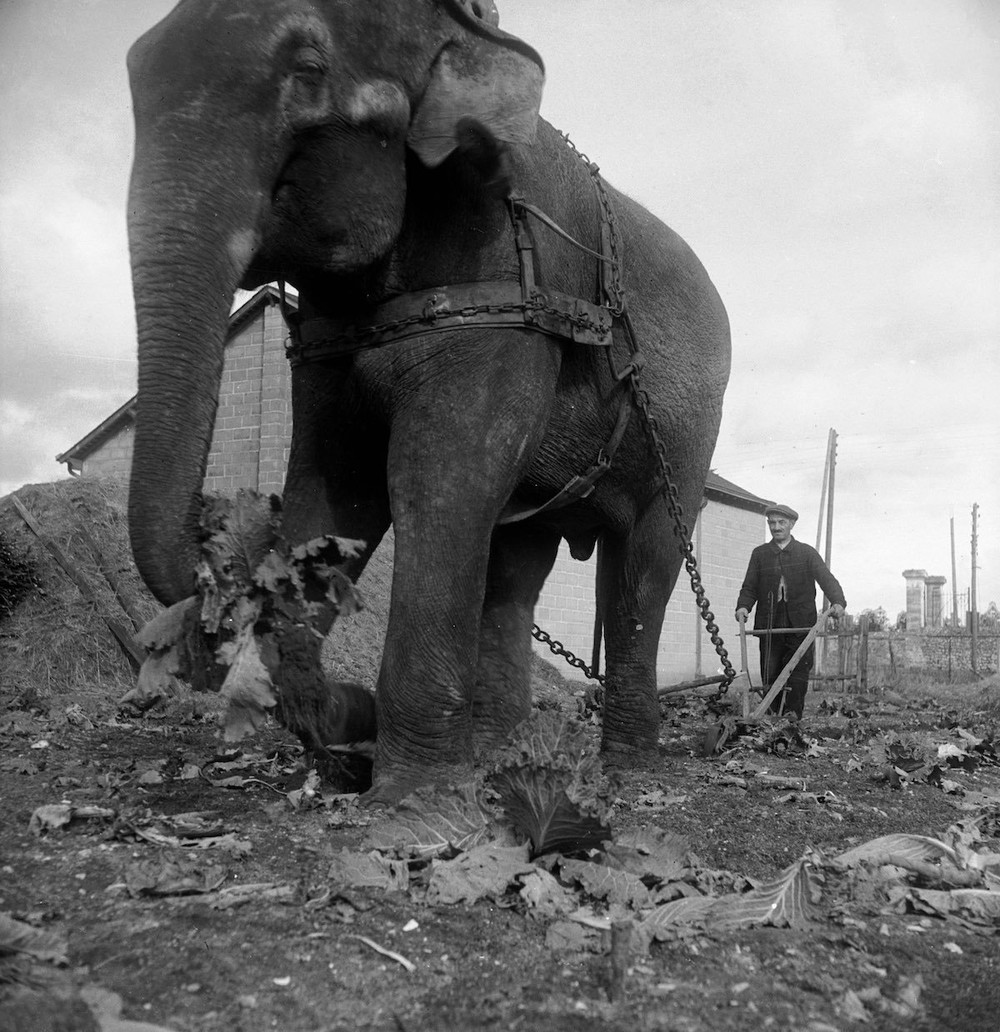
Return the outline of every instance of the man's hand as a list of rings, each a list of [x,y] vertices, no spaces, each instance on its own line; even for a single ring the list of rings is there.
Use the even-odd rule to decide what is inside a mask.
[[[831,614],[834,618],[838,619],[844,615],[845,611],[844,605],[836,604],[831,605]]]
[[[746,608],[742,607],[737,609],[735,615],[738,622],[743,621],[745,622],[749,617],[749,612]]]

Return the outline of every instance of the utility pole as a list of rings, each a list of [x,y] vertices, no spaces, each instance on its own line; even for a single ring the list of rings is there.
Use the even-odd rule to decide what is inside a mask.
[[[831,562],[834,507],[834,496],[836,461],[837,437],[836,432],[832,427],[829,432],[829,461],[827,509],[826,528],[825,553],[824,557],[828,568]]]
[[[955,534],[954,517],[952,516],[950,520],[951,554],[952,586],[953,585],[952,595],[953,611],[953,625],[956,630],[960,627],[959,620],[958,598],[957,585],[957,575],[955,545]]]
[[[824,478],[827,496],[826,519],[826,532],[824,556],[825,562],[829,569],[831,562],[833,526],[837,435],[834,429],[830,427],[828,440],[827,470]],[[819,673],[824,669],[827,655],[827,643],[828,639],[824,636],[822,640],[822,647],[820,651]],[[829,602],[824,592],[823,609],[828,608]]]
[[[973,674],[978,674],[978,636],[977,587],[977,556],[978,534],[978,503],[974,503],[972,509],[971,561],[970,609],[971,613],[971,666]]]
[[[830,466],[831,438],[834,432],[831,428],[828,437],[827,449],[824,464],[823,475],[817,525],[816,544],[815,546],[818,553],[821,546],[824,512],[826,504],[829,472]]]

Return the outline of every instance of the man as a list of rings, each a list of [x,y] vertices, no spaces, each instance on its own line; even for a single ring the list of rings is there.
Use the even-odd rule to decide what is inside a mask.
[[[754,548],[737,602],[736,617],[747,619],[750,610],[757,605],[754,628],[759,631],[786,628],[811,628],[817,621],[816,588],[817,582],[832,605],[832,614],[838,618],[845,612],[846,601],[841,587],[815,549],[794,539],[791,533],[799,514],[786,505],[773,505],[765,513],[772,541]],[[765,686],[772,685],[807,635],[803,633],[767,635],[760,638],[761,670]],[[802,717],[809,676],[813,665],[815,646],[810,646],[790,675],[784,693],[779,693],[770,705],[769,712],[793,712],[798,718]]]

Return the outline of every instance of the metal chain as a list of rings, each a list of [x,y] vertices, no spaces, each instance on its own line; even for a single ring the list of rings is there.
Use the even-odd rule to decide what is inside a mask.
[[[598,681],[603,687],[605,681],[604,676],[596,672],[580,658],[570,651],[559,641],[553,638],[536,624],[532,624],[532,636],[541,643],[546,644],[552,653],[565,659],[570,666],[581,670],[587,678]]]
[[[680,548],[699,612],[727,678],[720,686],[719,693],[724,694],[736,676],[704,587],[695,555],[690,532],[684,520],[684,512],[657,419],[650,409],[650,398],[640,383],[641,363],[633,361],[628,372],[629,385],[635,404],[643,418],[643,425],[654,451],[663,483],[662,490],[675,531],[681,543]],[[566,134],[560,133],[566,144],[587,166],[599,196],[603,214],[609,225],[609,243],[611,251],[611,282],[606,288],[612,296],[607,307],[613,316],[624,320],[632,359],[638,355],[638,347],[630,319],[625,311],[625,292],[621,277],[619,238],[612,205],[599,171],[599,167],[577,148]],[[537,626],[533,624],[532,637],[546,644],[554,654],[562,656],[571,665],[603,685],[605,679]]]
[[[655,415],[651,412],[648,393],[640,386],[638,368],[634,363],[628,377],[635,403],[643,417],[643,423],[655,453],[663,483],[662,490],[677,535],[681,542],[680,549],[698,609],[712,643],[723,667],[726,679],[720,687],[720,693],[725,693],[737,673],[730,660],[709,602],[698,567],[690,532],[684,520],[683,508],[679,500],[672,467],[666,456],[666,450]]]
[[[369,324],[359,327],[351,327],[350,331],[333,336],[320,338],[306,343],[298,342],[293,335],[286,344],[286,356],[290,359],[307,355],[311,350],[348,343],[353,343],[357,346],[349,350],[362,350],[367,346],[365,341],[376,341],[381,335],[434,321],[434,315],[420,312],[408,316],[380,323]],[[468,306],[456,312],[450,312],[447,314],[468,316],[478,313],[501,314],[522,310],[526,307],[522,302],[503,305],[484,304],[476,306]]]

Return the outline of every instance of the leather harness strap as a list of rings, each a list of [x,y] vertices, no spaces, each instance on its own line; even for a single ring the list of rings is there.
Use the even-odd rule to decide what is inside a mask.
[[[508,198],[519,268],[519,282],[499,281],[450,284],[394,296],[367,312],[364,321],[302,317],[283,302],[282,307],[291,338],[285,351],[292,366],[335,360],[401,340],[449,330],[475,328],[527,329],[578,344],[605,348],[612,375],[621,383],[641,361],[632,341],[632,363],[623,371],[616,370],[611,351],[613,322],[624,314],[624,294],[621,284],[617,242],[610,205],[595,166],[588,164],[600,200],[602,254],[577,242],[542,211],[515,195]],[[602,305],[553,291],[542,291],[535,285],[533,252],[536,246],[528,224],[531,215],[580,250],[598,259]],[[497,524],[515,523],[587,497],[608,469],[624,436],[632,406],[629,392],[623,389],[613,432],[588,471],[574,477],[543,505],[506,507]]]
[[[601,449],[595,462],[585,474],[575,476],[555,495],[543,504],[536,506],[512,507],[510,503],[503,511],[497,521],[498,525],[518,522],[548,511],[561,508],[579,499],[587,497],[594,489],[597,482],[610,468],[615,454],[627,428],[631,407],[629,396],[625,392],[620,403],[615,427],[607,444]]]
[[[363,322],[325,318],[302,319],[295,312],[287,312],[292,340],[286,351],[292,366],[334,359],[405,339],[452,329],[483,328],[525,328],[582,344],[609,347],[612,341],[612,313],[607,307],[553,291],[541,291],[535,285],[532,253],[534,246],[526,216],[542,214],[516,197],[509,199],[519,266],[519,282],[497,281],[450,284],[397,295],[368,311]],[[596,254],[560,231],[571,243],[590,254]],[[545,215],[544,224],[556,225]]]
[[[555,293],[541,294],[537,292],[524,301],[522,287],[518,283],[498,281],[451,284],[396,296],[373,309],[363,325],[330,318],[316,318],[299,321],[293,345],[287,350],[292,366],[339,358],[396,341],[452,329],[483,328],[526,328],[579,343],[610,346],[612,320],[606,309],[582,300]]]

